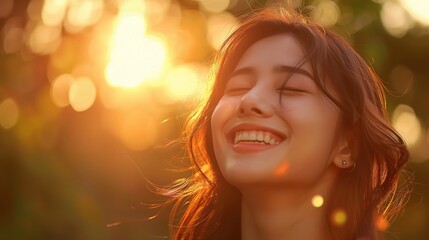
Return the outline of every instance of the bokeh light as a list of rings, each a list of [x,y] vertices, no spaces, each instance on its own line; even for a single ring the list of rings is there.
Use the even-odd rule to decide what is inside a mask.
[[[72,84],[74,80],[73,76],[70,74],[63,74],[54,79],[52,83],[51,84],[51,98],[55,105],[59,107],[64,107],[68,105],[69,105],[69,97],[70,87]]]
[[[347,221],[347,215],[345,211],[341,209],[337,209],[333,211],[331,215],[331,220],[333,225],[339,227],[343,226]]]
[[[45,0],[44,3],[41,14],[42,21],[45,25],[50,26],[58,26],[62,25],[64,18],[65,17],[68,3],[68,0]]]
[[[5,53],[9,54],[17,52],[21,49],[23,43],[24,37],[24,30],[21,28],[17,27],[13,27],[6,30],[5,28],[5,36],[3,42],[3,48]]]
[[[313,10],[311,13],[311,17],[313,20],[318,22],[325,26],[330,27],[331,27],[336,24],[339,18],[340,14],[340,10],[338,6],[334,1],[328,0],[320,0],[315,2],[315,5]]]
[[[406,142],[409,147],[413,146],[419,138],[421,134],[421,125],[420,121],[415,114],[414,110],[410,106],[403,104],[399,104],[395,109],[392,118],[392,123],[394,128],[402,135]]]
[[[89,78],[85,77],[79,77],[74,80],[71,84],[69,91],[69,100],[70,104],[75,111],[80,112],[87,110],[92,106],[95,100],[96,96],[96,89],[94,84]]]
[[[230,0],[198,0],[203,9],[208,12],[215,13],[219,13],[224,11],[228,8],[230,4]]]
[[[428,13],[429,7],[429,1],[425,0],[399,0],[399,1],[404,8],[409,12],[414,19],[425,25],[429,25],[429,17]]]
[[[14,4],[14,0],[4,0],[0,1],[0,19],[8,17],[11,13],[13,9]]]
[[[384,27],[387,32],[391,35],[397,37],[403,37],[407,32],[414,24],[412,20],[399,3],[394,1],[388,0],[382,4],[382,8],[380,12],[380,16]]]
[[[19,111],[18,110],[18,106],[14,100],[10,98],[7,98],[0,103],[0,124],[3,128],[8,129],[12,128],[16,123],[18,119],[18,115]]]
[[[389,226],[389,222],[382,216],[378,216],[376,219],[376,226],[377,230],[382,231],[386,231]]]
[[[311,201],[312,205],[316,208],[322,207],[324,203],[324,198],[320,195],[316,195],[312,197]]]
[[[207,72],[207,68],[198,64],[184,64],[176,66],[170,70],[164,82],[163,81],[164,89],[164,93],[161,100],[164,103],[169,104],[174,103],[178,101],[183,101],[190,97],[198,94],[198,90],[204,89],[203,81],[206,77]]]
[[[86,27],[92,25],[97,22],[98,22],[102,15],[104,8],[104,0],[74,0],[70,1],[69,8],[65,21],[64,25],[66,30],[71,33],[76,33],[82,30]]]
[[[139,85],[144,81],[155,80],[161,76],[166,65],[167,51],[165,47],[165,43],[158,37],[152,36],[145,36],[146,26],[144,18],[141,13],[129,12],[125,12],[119,18],[115,34],[114,32],[113,44],[109,63],[106,68],[105,74],[108,84],[119,87],[135,87]]]
[[[36,25],[30,34],[27,44],[31,50],[35,53],[40,54],[48,54],[54,52],[59,46],[61,42],[62,35],[61,34],[61,28],[52,26],[47,26],[41,23]]]

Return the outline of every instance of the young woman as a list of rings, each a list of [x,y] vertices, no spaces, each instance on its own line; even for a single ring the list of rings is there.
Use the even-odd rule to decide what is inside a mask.
[[[178,200],[172,212],[173,239],[277,239],[310,239],[327,240],[376,239],[378,227],[384,228],[391,215],[401,207],[405,194],[396,194],[400,171],[408,159],[408,152],[402,139],[389,125],[386,114],[385,98],[381,81],[374,72],[356,52],[339,36],[295,13],[289,12],[279,13],[265,9],[248,16],[223,45],[215,62],[214,81],[210,94],[190,119],[187,132],[189,153],[195,172],[190,178],[179,181],[170,194]]]

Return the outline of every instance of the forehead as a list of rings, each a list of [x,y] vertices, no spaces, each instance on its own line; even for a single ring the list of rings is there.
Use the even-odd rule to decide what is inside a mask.
[[[296,37],[291,34],[285,34],[276,35],[264,38],[256,42],[249,47],[244,53],[237,64],[236,68],[248,67],[252,66],[269,67],[273,65],[279,65],[296,66],[304,58],[305,54],[305,50]],[[311,72],[310,64],[307,61],[301,68]]]

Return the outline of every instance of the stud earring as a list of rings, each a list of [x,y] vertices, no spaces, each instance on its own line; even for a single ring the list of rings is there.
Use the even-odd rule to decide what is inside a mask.
[[[346,168],[347,166],[348,165],[346,160],[342,160],[341,165],[343,168]]]

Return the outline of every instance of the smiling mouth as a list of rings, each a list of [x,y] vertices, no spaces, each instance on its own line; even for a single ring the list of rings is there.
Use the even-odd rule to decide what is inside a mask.
[[[275,145],[279,144],[282,140],[282,138],[271,132],[265,131],[247,130],[245,131],[239,131],[235,132],[233,142],[235,144],[249,144],[268,145]]]

